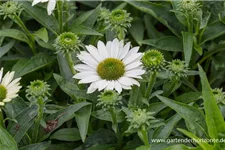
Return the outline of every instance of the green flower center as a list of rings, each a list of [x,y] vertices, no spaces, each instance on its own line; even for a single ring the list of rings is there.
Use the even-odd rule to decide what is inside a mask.
[[[97,72],[99,76],[103,79],[110,80],[116,80],[123,76],[125,72],[125,67],[122,61],[114,58],[108,58],[99,63],[99,64],[97,68]]]
[[[125,13],[127,12],[123,12],[125,11],[118,9],[120,10],[114,10],[111,14],[110,18],[112,22],[112,23],[116,24],[120,24],[126,22],[126,17],[128,17],[130,16]]]
[[[108,91],[104,92],[103,96],[106,97],[110,97],[114,95],[115,94],[111,91]]]
[[[150,50],[146,52],[142,58],[143,64],[148,67],[154,67],[159,66],[164,62],[164,58],[161,52],[160,52],[156,50]]]
[[[64,33],[60,36],[60,40],[64,43],[69,45],[78,43],[78,37],[74,34],[70,32],[66,32],[68,33]]]
[[[172,63],[171,68],[172,70],[177,72],[181,72],[185,69],[185,65],[184,62],[183,62],[179,60],[174,60]]]
[[[7,93],[7,89],[2,85],[0,85],[0,102],[2,102],[6,97]]]

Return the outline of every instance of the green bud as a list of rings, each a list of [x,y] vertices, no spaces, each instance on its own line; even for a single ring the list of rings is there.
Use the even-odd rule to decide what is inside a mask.
[[[174,61],[173,59],[171,63],[170,61],[167,67],[168,72],[174,76],[178,79],[183,78],[181,77],[186,77],[187,75],[188,68],[184,61],[178,60],[180,59],[175,59]]]
[[[8,1],[6,2],[1,5],[0,6],[0,15],[4,15],[4,19],[7,17],[13,18],[15,15],[20,15],[20,13],[21,13],[23,9],[22,10],[21,4],[16,3],[18,2],[12,1]]]
[[[212,90],[217,103],[218,104],[220,104],[225,105],[225,92],[222,91],[222,88],[216,88]]]

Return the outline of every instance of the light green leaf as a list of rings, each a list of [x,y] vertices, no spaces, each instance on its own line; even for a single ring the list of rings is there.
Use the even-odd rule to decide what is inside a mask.
[[[15,141],[11,135],[1,126],[0,127],[0,136],[1,134],[0,139],[1,144],[0,146],[1,150],[18,150],[16,141]]]
[[[55,58],[46,54],[42,53],[40,53],[34,56],[30,59],[29,60],[27,59],[21,60],[17,62],[14,66],[12,70],[16,72],[15,77],[19,77],[27,74],[37,70],[46,66],[54,62]]]
[[[200,65],[198,65],[198,67],[200,75],[202,87],[202,94],[204,102],[204,107],[206,119],[206,123],[208,128],[208,132],[209,136],[213,139],[218,139],[220,134],[225,134],[225,124],[224,119],[217,105],[215,98],[213,94],[205,73]]]
[[[170,135],[175,126],[181,119],[180,115],[179,114],[175,114],[175,115],[171,117],[167,120],[166,119],[165,126],[160,127],[157,129],[156,130],[154,134],[154,138],[159,139],[167,139]]]
[[[92,105],[88,105],[88,106],[83,107],[79,110],[76,112],[75,113],[75,117],[77,124],[77,125],[79,129],[80,135],[83,142],[85,141],[88,129],[90,116],[91,115]]]
[[[5,30],[0,30],[0,37],[3,36],[4,37],[8,37],[21,41],[25,42],[29,44],[29,40],[25,33],[22,32],[22,31],[15,29],[3,29]]]
[[[46,29],[47,28],[42,28],[40,29],[33,34],[42,40],[46,43],[48,42],[49,38],[48,37],[48,33]]]
[[[104,36],[102,34],[88,27],[86,27],[82,25],[79,25],[74,27],[71,29],[71,33],[72,32],[78,35],[91,35]]]
[[[54,134],[50,136],[50,139],[55,139],[63,141],[77,141],[81,139],[79,131],[77,128],[63,128],[65,129],[61,129],[53,133]]]
[[[185,62],[188,66],[189,64],[191,59],[193,47],[193,34],[188,32],[182,32],[183,40],[183,49],[185,58]]]
[[[177,144],[172,146],[171,146],[165,149],[166,150],[204,150],[200,147],[187,147],[186,145],[182,144]]]
[[[198,142],[198,146],[199,145],[205,150],[214,150],[213,146],[208,144],[208,143],[201,140],[200,138],[188,131],[183,129],[179,129],[178,127],[177,131],[178,130],[187,136],[191,138],[196,141],[197,144]]]
[[[183,51],[182,41],[178,38],[173,36],[164,36],[164,37],[157,39],[152,39],[146,40],[139,42],[142,44],[149,45],[155,47],[155,48],[167,51],[171,51],[176,52]]]
[[[15,43],[14,39],[13,41],[10,42],[2,47],[0,47],[0,58],[4,55],[12,48]]]
[[[139,20],[134,20],[136,21],[132,22],[131,28],[130,26],[129,31],[135,40],[138,44],[141,44],[142,39],[143,41],[144,33],[144,28],[145,30],[143,23],[141,19],[137,19]]]
[[[196,108],[183,103],[177,102],[165,97],[161,96],[158,95],[157,97],[164,103],[173,109],[183,118],[190,124],[193,125],[188,129],[192,132],[201,137],[202,136],[204,135],[207,128],[206,127],[205,117],[204,116],[201,111]]]

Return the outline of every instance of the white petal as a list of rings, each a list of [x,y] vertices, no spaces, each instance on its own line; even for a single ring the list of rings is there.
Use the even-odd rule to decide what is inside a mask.
[[[100,80],[100,82],[99,80],[97,84],[98,86],[98,91],[100,91],[106,88],[108,84],[108,81],[104,80]]]
[[[6,88],[8,85],[12,80],[14,76],[14,72],[15,74],[14,70],[13,72],[7,72],[5,76],[3,77],[2,82],[1,84],[5,86]]]
[[[92,67],[88,65],[82,64],[78,64],[74,66],[74,69],[78,71],[94,71],[96,70]]]
[[[134,54],[138,54],[137,53],[139,49],[139,47],[133,47],[127,54],[124,58],[125,59],[130,56]]]
[[[0,84],[2,79],[3,73],[3,68],[1,68],[0,73]]]
[[[3,102],[9,102],[13,99],[6,98],[8,99],[4,99]]]
[[[145,72],[145,70],[139,69],[133,69],[135,70],[130,70],[125,73],[125,76],[133,77],[143,75]]]
[[[99,53],[98,54],[98,49],[91,45],[87,46],[86,47],[86,48],[91,55],[99,62],[103,60],[102,59]]]
[[[118,93],[121,93],[122,91],[122,85],[117,81],[115,81],[115,88]]]
[[[131,86],[129,86],[121,84],[121,85],[123,89],[127,89],[127,90],[131,89]]]
[[[106,45],[107,50],[108,54],[108,57],[112,57],[111,54],[111,48],[112,42],[110,41],[108,41]]]
[[[89,53],[85,52],[81,52],[77,57],[84,63],[94,68],[96,68],[98,64],[97,62]]]
[[[118,58],[119,50],[120,43],[118,39],[117,38],[113,40],[111,47],[111,57],[116,58]]]
[[[113,90],[114,88],[114,81],[112,80],[113,81],[108,81],[108,84],[106,88],[108,90]]]
[[[132,78],[128,77],[121,77],[118,81],[122,84],[128,86],[135,84],[135,85],[140,86],[139,82]]]
[[[10,84],[8,84],[7,88],[9,88],[16,85],[20,80],[22,78],[18,78],[14,79]]]
[[[98,75],[96,74],[98,73],[89,71],[86,71],[78,73],[77,74],[73,76],[73,78],[80,79],[89,77],[93,75]]]
[[[96,75],[92,75],[92,76],[81,79],[78,83],[80,84],[85,83],[90,83],[95,81],[100,80],[100,77]]]
[[[130,55],[130,56],[123,59],[124,64],[126,65],[133,62],[135,60],[142,57],[142,53],[137,53]]]
[[[43,0],[33,0],[32,5],[33,6],[41,2]]]
[[[6,104],[4,102],[0,102],[0,106],[4,106]]]
[[[99,53],[103,59],[106,59],[108,57],[108,53],[107,49],[105,45],[102,41],[98,41],[97,45]]]
[[[55,8],[56,4],[56,0],[49,0],[47,8],[48,14],[49,15],[51,15],[53,11]]]
[[[94,93],[92,92],[96,91],[97,87],[96,86],[96,82],[95,82],[91,83],[91,84],[88,88],[87,93]]]
[[[119,59],[123,59],[127,54],[130,48],[130,44],[132,43],[128,42],[121,50],[119,57]]]
[[[125,69],[126,71],[137,68],[138,67],[143,64],[139,61],[135,61],[125,66]]]

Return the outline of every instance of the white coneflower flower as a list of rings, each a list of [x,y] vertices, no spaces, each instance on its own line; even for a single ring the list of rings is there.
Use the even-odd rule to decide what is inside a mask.
[[[5,103],[9,102],[14,98],[18,96],[18,94],[17,94],[19,91],[21,87],[19,84],[19,80],[22,78],[17,78],[13,80],[14,74],[16,72],[12,71],[14,72],[7,72],[3,78],[3,68],[1,68],[0,73],[0,106],[4,106],[5,104]]]
[[[145,70],[143,70],[142,63],[140,60],[142,56],[142,53],[138,53],[139,47],[134,47],[130,50],[130,42],[124,46],[123,41],[119,41],[117,38],[112,41],[108,41],[106,45],[101,41],[98,41],[97,48],[91,45],[85,47],[88,52],[82,51],[77,57],[85,64],[79,64],[74,67],[79,72],[73,77],[77,79],[81,79],[78,84],[91,83],[89,87],[87,92],[90,93],[94,92],[97,88],[99,92],[104,89],[111,90],[115,89],[119,94],[123,89],[131,89],[131,85],[135,85],[140,86],[139,82],[134,78],[141,79],[141,75],[145,74]]]
[[[33,6],[41,2],[41,3],[46,2],[48,2],[47,9],[48,15],[51,15],[53,11],[55,8],[56,4],[56,0],[33,0],[32,6]]]

